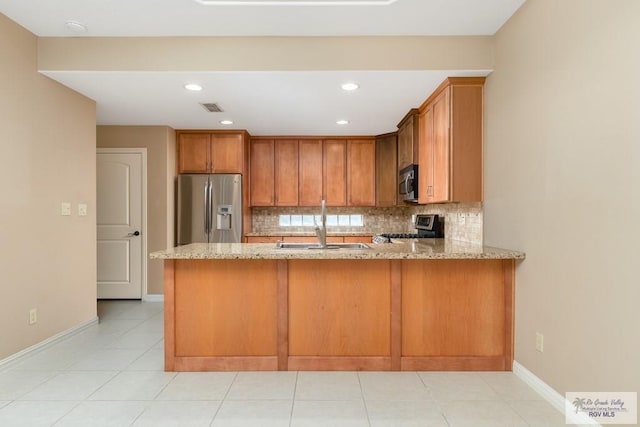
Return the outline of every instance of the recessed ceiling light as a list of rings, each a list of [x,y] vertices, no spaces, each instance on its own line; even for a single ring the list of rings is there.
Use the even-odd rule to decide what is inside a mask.
[[[341,85],[341,88],[346,91],[353,91],[358,89],[359,87],[360,86],[356,83],[350,82],[349,83],[345,83]]]
[[[184,85],[184,88],[190,91],[200,91],[204,88],[201,85],[193,83],[189,83]]]
[[[335,122],[337,123],[335,124],[342,125],[346,125],[350,123],[348,120],[339,120]]]
[[[398,0],[194,0],[205,5],[228,5],[235,6],[239,5],[262,6],[379,6],[385,6],[396,2]]]
[[[79,34],[86,33],[87,31],[87,27],[81,23],[76,21],[70,20],[65,22],[65,27],[70,31],[74,33]]]
[[[220,124],[225,125],[229,125],[233,124],[233,121],[231,120],[222,120],[221,119]]]

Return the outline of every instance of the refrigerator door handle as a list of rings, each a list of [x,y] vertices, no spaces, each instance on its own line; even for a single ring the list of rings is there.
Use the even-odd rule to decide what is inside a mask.
[[[208,237],[207,235],[207,240],[210,244],[211,242],[213,230],[213,210],[212,189],[213,183],[211,177],[209,177],[208,182],[208,202],[207,207],[209,219],[207,231]]]
[[[204,184],[204,234],[208,237],[209,211],[208,206],[209,208],[208,195],[208,183],[209,185],[208,179]]]

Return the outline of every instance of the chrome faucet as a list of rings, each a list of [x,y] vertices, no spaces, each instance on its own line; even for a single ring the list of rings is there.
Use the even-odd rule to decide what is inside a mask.
[[[320,244],[320,248],[327,248],[326,235],[327,235],[326,222],[326,203],[324,199],[322,199],[321,204],[321,227],[317,224],[314,215],[315,232]]]

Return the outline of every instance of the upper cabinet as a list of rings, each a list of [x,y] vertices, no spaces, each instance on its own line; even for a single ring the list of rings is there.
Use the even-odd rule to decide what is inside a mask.
[[[346,176],[347,148],[347,140],[326,140],[322,142],[324,146],[323,157],[323,195],[326,202],[327,206],[346,206],[347,202]]]
[[[418,117],[419,113],[419,109],[411,109],[405,116],[397,126],[398,128],[397,136],[398,140],[398,152],[397,159],[398,171],[412,164],[417,163],[419,150],[419,121]]]
[[[251,206],[298,206],[298,140],[291,140],[252,139],[250,146],[250,200]]]
[[[374,138],[340,139],[318,139],[314,138],[292,139],[265,139],[258,136],[251,141],[251,194],[250,198],[252,206],[319,206],[324,197],[328,206],[375,206],[375,142]]]
[[[347,204],[350,206],[376,206],[376,142],[374,138],[370,139],[350,140],[347,141]]]
[[[485,78],[447,78],[419,109],[419,148],[418,153],[419,175],[419,203],[462,202],[477,202],[483,200],[482,137],[483,107],[483,87]]]
[[[246,133],[242,131],[234,132],[217,132],[177,131],[178,145],[178,167],[179,173],[244,173],[244,161]]]
[[[274,140],[270,140],[252,139],[250,145],[250,202],[252,206],[274,206],[275,202],[274,184],[275,174],[275,153],[274,149],[275,145]]]
[[[299,144],[297,140],[276,140],[274,145],[275,177],[274,183],[275,203],[276,206],[298,206],[298,180],[299,168],[298,164],[299,160]]]
[[[397,187],[398,175],[395,165],[397,164],[397,142],[398,134],[396,132],[387,134],[376,136],[376,149],[375,153],[376,161],[375,171],[376,179],[375,186],[376,190],[376,200],[375,205],[379,207],[389,207],[396,206],[398,189]]]
[[[299,141],[299,155],[298,159],[299,173],[298,178],[299,206],[319,206],[323,197],[323,144],[321,139],[305,139]]]

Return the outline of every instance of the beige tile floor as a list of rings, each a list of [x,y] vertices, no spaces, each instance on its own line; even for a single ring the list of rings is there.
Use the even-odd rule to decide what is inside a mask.
[[[69,426],[260,426],[402,427],[409,426],[564,426],[564,416],[510,372],[245,372],[171,373],[163,372],[163,304],[132,301],[101,301],[98,305],[100,323],[19,362],[0,370],[0,427]]]

